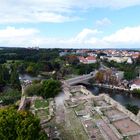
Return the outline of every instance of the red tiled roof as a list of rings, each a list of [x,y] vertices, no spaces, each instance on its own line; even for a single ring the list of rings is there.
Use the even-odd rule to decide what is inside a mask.
[[[140,79],[138,79],[134,81],[133,84],[138,85],[140,85]]]
[[[97,59],[93,56],[89,56],[85,58],[88,60],[95,60]]]

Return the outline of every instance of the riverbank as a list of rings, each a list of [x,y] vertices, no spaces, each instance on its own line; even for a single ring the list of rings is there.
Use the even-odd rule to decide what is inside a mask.
[[[111,97],[113,99],[118,102],[122,105],[125,106],[126,104],[130,104],[137,105],[140,109],[140,98],[136,96],[135,97],[133,93],[132,95],[130,92],[115,90],[116,89],[111,89],[95,86],[91,85],[87,85],[89,86],[86,86],[88,90],[90,90],[93,94],[93,95],[97,96],[102,93],[104,93]]]

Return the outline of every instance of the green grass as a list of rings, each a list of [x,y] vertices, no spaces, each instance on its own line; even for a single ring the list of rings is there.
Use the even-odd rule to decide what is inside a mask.
[[[48,108],[46,109],[36,111],[36,114],[41,120],[46,119],[47,119],[47,118],[49,114],[49,109]]]
[[[35,104],[34,102],[35,108],[39,109],[37,108],[44,108],[49,106],[49,101],[47,100],[42,100],[39,99],[35,100]]]

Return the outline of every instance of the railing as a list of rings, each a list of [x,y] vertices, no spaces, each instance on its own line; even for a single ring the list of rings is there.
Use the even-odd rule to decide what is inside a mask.
[[[64,82],[70,85],[72,85],[78,83],[82,81],[85,81],[90,79],[94,77],[95,77],[96,72],[92,72],[89,74],[80,76],[70,79],[69,79]]]

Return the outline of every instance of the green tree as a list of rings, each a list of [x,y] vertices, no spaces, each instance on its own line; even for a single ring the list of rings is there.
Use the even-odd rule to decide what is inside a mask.
[[[34,69],[33,66],[29,65],[26,70],[27,73],[32,74],[34,73]]]
[[[139,111],[139,107],[137,105],[127,104],[126,103],[126,108],[130,111],[136,115],[137,115]]]
[[[8,89],[4,91],[0,94],[0,100],[2,101],[2,105],[6,105],[13,104],[21,98],[21,92],[15,89]]]
[[[38,96],[42,96],[43,89],[42,84],[38,83],[36,84],[35,84],[28,86],[25,90],[25,94],[29,96],[33,96],[34,95]]]
[[[10,82],[12,86],[13,87],[19,90],[21,89],[21,86],[18,73],[15,67],[13,66],[11,69],[11,73]]]
[[[43,87],[43,95],[41,95],[45,98],[51,98],[56,96],[61,90],[61,83],[59,81],[51,79],[43,81],[42,85]]]
[[[10,79],[9,69],[4,65],[3,68],[4,81],[7,83],[9,83]]]
[[[131,71],[125,71],[124,73],[124,77],[126,80],[130,80],[135,79],[137,75],[135,71],[133,70]]]
[[[46,80],[41,83],[33,84],[26,88],[25,90],[25,94],[29,96],[38,95],[36,96],[41,96],[46,99],[48,98],[52,98],[56,96],[61,90],[61,84],[58,80],[48,79],[50,80]]]
[[[0,88],[2,85],[3,87],[5,83],[4,79],[4,75],[2,65],[0,63]]]
[[[12,107],[10,107],[6,108],[0,109],[0,136],[1,140],[44,140],[45,135],[41,133],[41,130],[40,123],[39,119],[34,116],[34,115],[29,112],[25,111],[19,111],[18,113],[16,109]],[[47,137],[46,138],[47,140]]]

